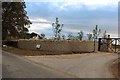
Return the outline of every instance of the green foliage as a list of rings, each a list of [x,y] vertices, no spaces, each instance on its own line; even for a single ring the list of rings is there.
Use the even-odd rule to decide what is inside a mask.
[[[7,36],[18,37],[20,38],[22,34],[23,35],[22,33],[28,32],[28,29],[24,27],[27,26],[28,26],[28,28],[31,23],[27,15],[27,13],[24,9],[26,8],[25,3],[26,2],[3,2],[2,5],[2,35],[3,39],[6,39]]]

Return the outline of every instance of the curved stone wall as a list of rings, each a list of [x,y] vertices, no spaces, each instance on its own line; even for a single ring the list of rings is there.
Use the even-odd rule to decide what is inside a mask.
[[[39,40],[19,40],[18,43],[18,47],[22,49],[33,50],[49,51],[51,51],[58,52],[56,51],[65,52],[93,52],[94,50],[94,42],[92,41],[83,41],[75,40],[77,41],[70,40],[62,41],[48,40],[43,40],[45,41]],[[40,49],[38,49],[37,50],[36,45],[40,45]],[[96,42],[96,52],[98,49],[98,45]]]

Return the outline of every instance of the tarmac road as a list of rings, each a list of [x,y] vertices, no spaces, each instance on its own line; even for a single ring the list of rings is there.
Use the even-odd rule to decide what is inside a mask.
[[[19,56],[14,55],[10,54],[7,52],[2,52],[2,77],[5,78],[72,78],[76,77],[74,76],[60,72],[53,70],[42,65],[38,65],[30,62]]]

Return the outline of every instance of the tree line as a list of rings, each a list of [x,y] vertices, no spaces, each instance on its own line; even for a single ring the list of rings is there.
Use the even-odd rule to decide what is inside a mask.
[[[77,35],[76,37],[73,33],[69,33],[66,37],[65,35],[61,33],[62,31],[63,24],[60,24],[58,18],[56,18],[56,22],[52,24],[54,31],[53,29],[54,34],[54,38],[52,39],[56,40],[83,40],[84,34],[84,32],[82,30],[77,33]],[[96,25],[95,29],[93,29],[92,33],[88,33],[87,36],[88,40],[97,40],[99,36],[101,33],[101,29],[98,28],[98,25]],[[105,32],[103,34],[102,38],[108,38],[108,35],[106,29]],[[66,38],[67,36],[67,39]]]
[[[32,32],[34,33],[29,33],[28,27],[29,28],[30,28],[30,24],[32,24],[31,20],[30,22],[28,15],[27,17],[27,12],[25,10],[26,7],[25,2],[3,2],[2,5],[2,38],[3,40],[10,39],[29,39],[35,36],[37,36],[40,38],[38,39],[43,39],[45,38],[45,34],[43,33],[39,35],[39,34]],[[52,23],[53,28],[54,30],[53,29],[54,34],[54,38],[52,39],[56,40],[81,40],[83,39],[84,33],[83,31],[78,32],[76,37],[75,35],[74,37],[73,33],[68,34],[68,36],[66,36],[65,35],[60,32],[62,32],[62,28],[64,25],[65,24],[61,24],[60,25],[59,20],[57,17],[55,23]],[[97,24],[94,30],[93,28],[93,32],[88,34],[87,33],[88,40],[90,40],[97,39],[101,32],[101,29],[98,29],[98,25]],[[107,38],[107,32],[106,30],[103,34],[103,37],[106,38]],[[67,37],[67,39],[65,38]]]

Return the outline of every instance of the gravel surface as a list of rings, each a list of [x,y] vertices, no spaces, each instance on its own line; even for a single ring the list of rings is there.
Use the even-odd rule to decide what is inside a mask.
[[[118,55],[115,53],[111,53],[97,52],[99,53],[94,53],[78,54],[62,55],[56,55],[52,56],[48,55],[44,56],[25,56],[26,59],[30,60],[30,61],[35,63],[44,65],[45,66],[59,71],[68,73],[76,76],[80,78],[114,78],[114,77],[109,70],[109,67],[113,60],[118,58]]]

